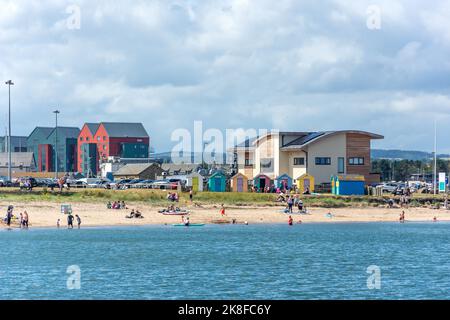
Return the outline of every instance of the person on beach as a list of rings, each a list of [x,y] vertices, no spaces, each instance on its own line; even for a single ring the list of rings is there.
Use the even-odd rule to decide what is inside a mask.
[[[193,200],[193,191],[191,188],[189,194],[190,202],[194,201]]]
[[[75,215],[77,222],[78,229],[80,229],[81,223],[81,217],[80,219],[79,215]]]
[[[58,230],[60,227],[60,219],[58,219],[57,221],[57,225],[56,223]]]
[[[182,219],[183,223],[185,226],[189,226],[190,224],[189,217],[186,217],[186,219],[183,215]]]
[[[293,226],[293,220],[292,216],[289,216],[288,223],[289,226]]]
[[[400,213],[400,219],[399,217],[400,223],[404,223],[405,221],[405,211],[402,211],[401,215]]]
[[[73,229],[73,224],[74,216],[73,218],[72,214],[68,213],[70,214],[67,217],[68,230],[69,229]]]
[[[29,217],[27,212],[26,209],[23,213],[22,218],[22,224],[23,228],[28,229],[29,225]]]
[[[289,213],[293,213],[293,200],[291,196],[289,196],[287,200],[287,202]]]
[[[19,223],[21,229],[23,225],[23,215],[21,212],[20,214]]]
[[[10,205],[7,210],[6,221],[7,226],[10,227],[12,218],[13,216],[13,207],[14,206]]]
[[[433,218],[433,222],[437,222],[437,217],[436,216]]]
[[[298,205],[298,210],[301,214],[303,211],[304,207],[303,205],[303,201],[300,199],[299,198]]]
[[[225,208],[223,203],[221,206],[221,208],[220,212],[221,216],[225,216]]]

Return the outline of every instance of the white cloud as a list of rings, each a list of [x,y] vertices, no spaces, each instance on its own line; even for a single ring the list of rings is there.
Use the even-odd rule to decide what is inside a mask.
[[[68,30],[65,23],[67,2],[55,0],[24,0],[14,1],[0,0],[0,74],[4,80],[11,78],[17,82],[13,89],[14,133],[28,134],[35,125],[52,125],[51,111],[54,106],[60,106],[62,124],[81,126],[84,121],[142,121],[152,135],[152,142],[160,150],[169,148],[170,131],[178,127],[191,128],[194,120],[203,119],[206,126],[224,129],[230,127],[263,127],[296,130],[368,129],[387,136],[379,146],[423,149],[428,147],[427,134],[410,134],[410,128],[419,127],[427,131],[424,119],[435,118],[448,119],[449,112],[450,64],[450,6],[444,0],[431,6],[421,1],[326,1],[319,6],[307,1],[285,0],[274,2],[269,0],[171,1],[74,1],[80,6],[82,21],[80,30]],[[369,4],[379,5],[382,11],[382,29],[370,32],[366,26],[366,9]],[[0,97],[6,95],[6,86],[1,86]],[[5,112],[1,111],[0,120],[6,120]],[[450,150],[450,141],[441,147]],[[441,133],[449,135],[448,128]]]

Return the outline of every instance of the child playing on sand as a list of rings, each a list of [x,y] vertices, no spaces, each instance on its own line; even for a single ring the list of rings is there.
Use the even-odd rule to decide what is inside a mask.
[[[223,216],[225,216],[225,208],[223,203],[221,206],[220,214]]]
[[[22,218],[22,224],[23,228],[28,229],[29,223],[29,217],[27,212],[26,209],[23,213]]]

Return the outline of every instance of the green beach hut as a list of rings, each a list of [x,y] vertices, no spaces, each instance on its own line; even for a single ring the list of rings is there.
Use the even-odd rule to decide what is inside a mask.
[[[225,192],[226,190],[226,177],[224,173],[220,172],[215,172],[208,180],[208,188],[210,192]]]

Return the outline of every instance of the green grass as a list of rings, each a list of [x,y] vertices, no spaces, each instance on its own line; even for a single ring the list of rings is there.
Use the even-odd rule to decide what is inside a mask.
[[[141,202],[148,204],[160,205],[166,203],[167,191],[153,190],[114,190],[92,189],[73,189],[62,193],[41,189],[36,189],[31,192],[22,192],[14,188],[2,188],[0,191],[0,201],[7,202],[36,202],[40,201],[61,203],[80,202],[96,202],[105,203],[109,201]],[[281,206],[284,205],[276,202],[277,195],[273,194],[247,193],[220,193],[202,192],[194,195],[194,202],[203,205],[217,205],[224,204],[230,206]],[[323,195],[305,196],[301,197],[307,207],[313,207],[338,208],[341,207],[370,207],[385,206],[389,196],[380,197],[364,196],[335,196],[328,194]],[[411,206],[418,206],[436,203],[443,200],[443,196],[423,195],[415,195],[411,202]],[[189,201],[189,193],[183,193],[179,195],[181,205],[186,205]]]

